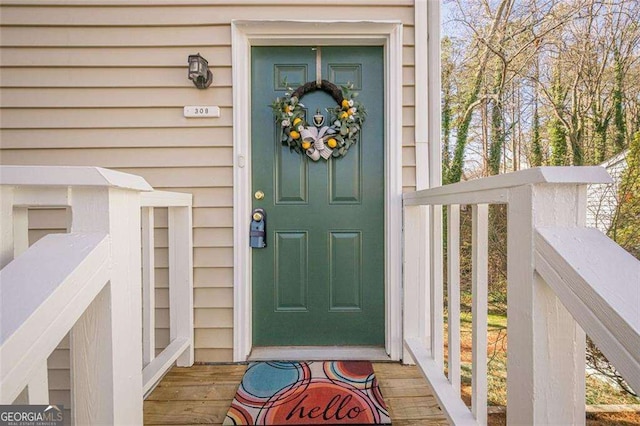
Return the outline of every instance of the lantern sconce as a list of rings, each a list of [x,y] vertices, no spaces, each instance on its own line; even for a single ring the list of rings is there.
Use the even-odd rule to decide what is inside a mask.
[[[213,80],[212,74],[208,66],[208,61],[198,54],[193,55],[189,55],[188,59],[189,69],[188,74],[188,78],[193,81],[194,85],[199,89],[204,89],[210,86]]]

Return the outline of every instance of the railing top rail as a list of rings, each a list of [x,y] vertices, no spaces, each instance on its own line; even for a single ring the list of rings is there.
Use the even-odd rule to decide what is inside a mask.
[[[147,192],[141,193],[140,203],[142,207],[192,207],[192,194],[188,193],[161,191],[154,191],[152,192]]]
[[[0,399],[5,403],[13,401],[28,383],[29,379],[39,366],[46,365],[47,358],[80,317],[110,279],[110,237],[104,233],[74,233],[70,234],[51,234],[44,237],[0,271],[1,334],[0,339]]]
[[[640,313],[637,309],[640,305],[640,262],[597,229],[588,228],[575,228],[544,227],[536,229],[535,243],[536,249],[536,269],[555,292],[563,304],[587,333],[623,375],[628,383],[635,389],[640,388]]]
[[[495,193],[484,202],[500,202],[494,198],[502,198],[495,192],[508,188],[530,184],[554,183],[559,184],[584,184],[611,183],[612,179],[604,168],[600,166],[589,166],[579,167],[568,166],[564,167],[542,167],[523,170],[515,172],[462,182],[403,194],[404,204],[430,204],[430,198],[442,197],[482,192]]]
[[[69,234],[51,234],[35,243],[32,247],[0,271],[0,280],[2,284],[0,288],[0,317],[2,326],[0,330],[0,344],[4,343],[45,300],[71,275],[86,258],[90,254],[108,238],[107,234],[103,233]]]
[[[0,184],[5,185],[48,186],[82,186],[113,187],[141,191],[152,191],[153,189],[143,177],[98,167],[72,166],[18,166],[2,165],[0,169]]]

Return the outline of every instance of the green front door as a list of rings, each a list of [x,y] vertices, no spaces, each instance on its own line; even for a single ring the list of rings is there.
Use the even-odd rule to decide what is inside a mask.
[[[265,209],[267,216],[267,248],[252,249],[253,279],[253,342],[254,346],[353,345],[385,345],[384,290],[384,88],[382,47],[341,47],[321,47],[321,77],[337,85],[352,83],[367,111],[367,117],[358,141],[343,158],[314,161],[283,146],[270,104],[287,91],[283,81],[293,88],[316,79],[316,50],[309,47],[252,47],[252,194],[261,190],[265,197],[259,200],[253,197],[253,207]],[[308,123],[319,108],[325,115],[328,124],[331,117],[324,111],[337,105],[328,93],[318,90],[302,96],[301,102],[306,106]]]

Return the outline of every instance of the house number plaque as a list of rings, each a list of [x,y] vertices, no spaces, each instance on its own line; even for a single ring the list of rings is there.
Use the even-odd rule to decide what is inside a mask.
[[[220,117],[220,108],[217,106],[184,106],[184,117],[191,118],[209,118],[213,117],[215,118]]]

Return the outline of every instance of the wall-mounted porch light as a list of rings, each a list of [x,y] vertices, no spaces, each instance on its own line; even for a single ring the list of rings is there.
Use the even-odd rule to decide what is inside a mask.
[[[211,72],[208,67],[208,61],[204,59],[199,53],[195,55],[189,55],[188,60],[189,67],[188,76],[189,79],[192,80],[195,86],[200,89],[204,89],[210,86],[212,82],[213,77]]]

